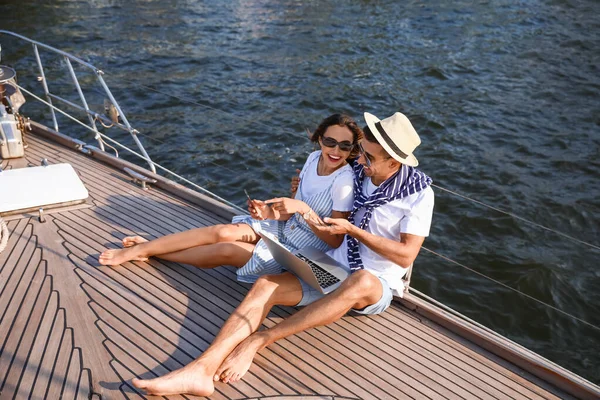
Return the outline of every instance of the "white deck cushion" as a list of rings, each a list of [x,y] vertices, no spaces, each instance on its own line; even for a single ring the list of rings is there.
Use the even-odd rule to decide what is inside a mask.
[[[24,209],[36,208],[50,205],[87,199],[88,192],[76,172],[70,164],[63,163],[51,165],[0,171],[0,213]]]

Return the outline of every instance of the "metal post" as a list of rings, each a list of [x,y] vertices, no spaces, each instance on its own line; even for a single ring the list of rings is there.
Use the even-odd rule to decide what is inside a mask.
[[[413,269],[414,263],[408,267],[408,270],[403,279],[404,281],[404,292],[409,292],[411,278]]]
[[[48,102],[52,105],[52,101],[49,95],[49,91],[45,76],[38,49],[36,44],[33,44],[34,51],[39,68],[43,86],[46,97]],[[53,108],[50,108],[54,125],[55,131],[59,131],[58,125],[55,113]]]
[[[74,83],[76,87],[80,97],[83,105],[86,111],[92,128],[95,133],[95,137],[102,151],[105,151],[103,142],[97,129],[94,118],[93,119],[89,112],[90,111],[84,95],[81,88],[69,58],[64,57],[65,60]]]
[[[123,122],[129,131],[141,152],[145,158],[149,165],[152,172],[156,173],[156,169],[150,157],[147,153],[145,149],[137,136],[137,131],[132,128],[129,123],[120,107],[102,77],[102,71],[98,70],[96,73],[99,81],[103,87],[110,100],[117,110],[123,121]]]

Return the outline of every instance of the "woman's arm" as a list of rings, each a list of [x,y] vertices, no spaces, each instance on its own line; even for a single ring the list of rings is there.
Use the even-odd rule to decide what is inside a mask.
[[[289,219],[294,213],[298,213],[304,217],[307,223],[316,236],[333,248],[339,247],[343,241],[344,235],[333,235],[318,229],[319,226],[324,225],[324,223],[320,217],[311,209],[309,205],[302,201],[289,198],[276,198],[265,201],[265,204],[271,204],[271,211],[275,213],[279,213]],[[333,210],[331,217],[334,218],[348,218],[350,212],[342,212]]]
[[[279,210],[276,210],[264,201],[260,200],[252,200],[248,202],[248,209],[250,213],[252,218],[259,220],[267,220],[265,219],[285,221],[289,220],[294,213],[284,213]]]

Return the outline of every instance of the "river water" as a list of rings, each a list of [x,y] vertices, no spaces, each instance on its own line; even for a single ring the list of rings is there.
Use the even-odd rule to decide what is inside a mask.
[[[0,6],[0,29],[10,30],[76,54],[107,72],[105,78],[133,126],[138,129],[153,159],[239,205],[244,203],[243,187],[258,198],[287,194],[289,178],[312,150],[303,128],[314,129],[322,118],[334,112],[346,112],[362,122],[362,112],[368,111],[382,118],[400,110],[411,119],[423,142],[416,152],[422,170],[433,177],[435,184],[600,247],[600,5],[596,0],[400,1],[283,1],[249,0],[241,2],[153,0],[27,1],[3,0]],[[423,250],[415,264],[413,286],[498,332],[594,382],[600,382],[600,251],[438,189],[432,231],[424,246],[470,268],[464,268]],[[1,37],[3,62],[18,67],[32,61],[30,48],[13,45],[13,41]],[[57,72],[60,62],[42,57],[58,85],[50,88],[75,99],[75,90],[60,87],[66,78]],[[28,104],[22,110],[50,124],[47,112]],[[509,289],[518,290],[595,326],[588,325]],[[129,138],[113,129],[107,133],[129,145]],[[91,105],[100,107],[99,91],[90,92]],[[93,136],[78,129],[80,138],[93,143]]]

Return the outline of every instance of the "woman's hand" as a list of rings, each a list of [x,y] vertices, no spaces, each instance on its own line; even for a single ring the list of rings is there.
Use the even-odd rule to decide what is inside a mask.
[[[270,204],[273,211],[277,211],[281,214],[289,214],[300,213],[302,214],[309,211],[310,207],[302,201],[289,198],[283,197],[281,198],[276,198],[264,201],[265,204]]]
[[[292,176],[291,181],[291,190],[292,196],[296,196],[295,195],[298,189],[300,183],[300,179],[299,175],[301,171],[300,169],[296,169],[296,174],[298,175]]]
[[[269,214],[269,208],[267,204],[263,201],[259,200],[247,200],[248,207],[248,211],[249,211],[252,218],[258,220],[264,220],[268,218]]]

